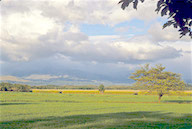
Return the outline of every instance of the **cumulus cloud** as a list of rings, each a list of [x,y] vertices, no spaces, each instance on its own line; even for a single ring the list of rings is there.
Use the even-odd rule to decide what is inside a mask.
[[[15,42],[11,42],[3,40],[1,45],[3,49],[2,54],[2,59],[7,58],[14,61],[26,61],[34,59],[49,57],[55,55],[60,54],[73,60],[86,61],[90,61],[88,62],[94,61],[104,63],[116,62],[133,63],[137,63],[145,61],[154,61],[166,58],[174,58],[180,56],[180,51],[174,48],[167,45],[161,45],[157,43],[153,43],[153,41],[147,36],[136,36],[125,41],[122,36],[95,36],[89,37],[83,33],[78,31],[77,26],[74,30],[74,26],[65,31],[61,28],[55,28],[49,31],[45,34],[42,34],[38,37],[31,40],[23,40],[16,36],[14,37],[20,41],[19,43]]]
[[[111,38],[111,42],[107,41],[106,38],[102,38],[98,35],[98,39],[96,42],[96,35],[94,38],[90,39],[85,35],[81,33],[63,32],[52,32],[54,33],[49,33],[40,37],[38,42],[36,42],[36,45],[32,44],[28,44],[27,46],[18,47],[13,47],[12,52],[10,46],[11,45],[4,44],[3,48],[5,48],[3,52],[8,52],[10,60],[24,60],[24,61],[38,58],[42,58],[52,56],[58,54],[60,54],[74,60],[85,61],[93,61],[105,63],[116,62],[134,63],[142,61],[153,61],[165,58],[174,58],[180,56],[180,51],[172,47],[165,45],[156,44],[145,38],[139,37],[125,41],[115,38],[113,42],[112,37]],[[7,49],[10,51],[5,51]]]
[[[131,63],[138,63],[144,61],[154,61],[166,58],[174,58],[180,56],[180,51],[174,48],[168,46],[164,46],[141,40],[142,41],[132,41],[124,42],[104,43],[102,43],[104,42],[92,44],[88,43],[82,44],[81,46],[77,46],[76,45],[77,49],[75,47],[71,48],[66,51],[60,52],[68,56],[75,60],[90,61],[94,61],[102,63],[118,62]]]
[[[118,4],[119,0],[91,0],[93,1],[85,0],[48,0],[50,1],[43,0],[39,1],[35,0],[28,1],[24,0],[5,0],[7,1],[2,1],[2,11],[3,15],[8,15],[14,13],[25,13],[23,14],[31,13],[32,10],[39,10],[43,16],[53,19],[61,23],[63,23],[67,21],[69,21],[73,23],[79,23],[100,24],[108,24],[112,25],[117,24],[124,21],[130,20],[135,18],[145,20],[149,20],[153,19],[157,16],[155,12],[154,11],[156,7],[156,3],[155,1],[147,0],[143,3],[138,5],[138,9],[137,11],[135,10],[131,7],[127,8],[125,12],[120,8],[120,4]]]
[[[174,26],[166,27],[164,30],[162,27],[163,25],[159,23],[156,23],[152,25],[151,26],[148,31],[149,34],[154,41],[159,41],[157,42],[162,41],[160,42],[165,41],[188,41],[190,42],[191,40],[189,36],[185,36],[181,38],[179,38],[180,36],[178,31],[179,30],[173,27]]]
[[[43,65],[45,65],[52,61],[58,60],[63,66],[67,61],[78,62],[76,66],[81,66],[85,61],[94,65],[92,68],[97,69],[92,71],[97,72],[100,64],[112,64],[118,67],[127,67],[127,65],[137,65],[138,63],[151,62],[160,62],[166,59],[174,59],[181,58],[184,52],[190,52],[191,41],[186,37],[178,39],[179,36],[178,31],[170,27],[162,30],[162,25],[158,23],[153,24],[145,34],[141,35],[129,34],[126,38],[119,35],[109,35],[89,36],[81,31],[81,24],[91,25],[95,25],[99,24],[106,25],[112,28],[116,25],[130,20],[137,19],[148,21],[153,20],[159,16],[154,11],[156,7],[156,1],[146,0],[138,5],[138,10],[134,10],[131,4],[126,10],[122,10],[118,4],[117,4],[119,0],[95,0],[91,1],[87,0],[43,0],[39,1],[35,0],[5,0],[1,2],[1,33],[0,37],[1,57],[0,63],[3,65],[8,62],[15,63],[19,62],[25,64],[22,62],[28,62],[27,67],[33,68],[30,72],[36,69],[36,72],[41,71],[51,70]],[[54,75],[45,73],[41,75],[32,75],[27,78],[34,78],[49,79],[59,77]],[[138,31],[141,28],[134,28],[131,26],[122,26],[113,30],[123,33],[130,29]],[[15,67],[16,71],[22,71],[22,68]],[[60,78],[70,78],[71,76],[66,75]],[[43,63],[43,59],[51,59]],[[41,65],[41,68],[34,68],[38,65]],[[115,70],[112,68],[105,73]],[[15,65],[10,65],[11,67],[18,66],[17,64]],[[36,64],[30,63],[37,61]],[[86,69],[86,65],[82,65]],[[7,71],[11,69],[7,67]],[[53,62],[52,67],[55,66]],[[26,71],[29,68],[25,68]],[[74,77],[73,79],[78,79]]]
[[[38,48],[37,45],[41,46],[43,44],[39,44],[38,40],[39,36],[47,33],[50,29],[55,28],[59,25],[54,23],[54,21],[48,18],[42,16],[39,11],[35,10],[34,10],[29,13],[12,13],[7,16],[1,16],[3,17],[1,21],[1,34],[0,38],[2,54],[2,59],[6,60],[21,61],[28,61],[31,57],[30,53],[27,51],[31,51],[35,48]]]
[[[94,61],[103,62],[110,62],[119,61],[126,62],[144,60],[152,60],[155,58],[159,59],[163,57],[154,56],[154,57],[147,55],[153,53],[145,48],[142,49],[141,45],[136,45],[139,43],[129,42],[130,41],[125,42],[120,39],[112,37],[111,42],[102,39],[99,41],[99,37],[96,38],[98,41],[93,40],[81,32],[77,24],[85,23],[94,24],[107,24],[112,25],[136,18],[141,19],[152,19],[157,16],[151,14],[152,10],[155,6],[154,2],[147,1],[143,4],[138,5],[143,7],[137,11],[130,7],[123,11],[117,3],[119,2],[115,0],[113,1],[109,0],[105,1],[100,0],[92,1],[77,0],[69,1],[58,0],[50,1],[35,1],[37,0],[27,1],[7,0],[6,2],[2,1],[2,10],[1,35],[2,60],[17,61],[25,61],[52,56],[58,54],[58,53],[76,60]],[[166,50],[171,48],[161,46],[156,46],[156,53],[162,49]],[[172,54],[176,55],[177,51],[173,49],[171,49]],[[71,25],[67,25],[69,21]],[[144,54],[145,51],[149,54]],[[119,46],[126,46],[124,48]],[[6,10],[10,10],[7,13]],[[151,42],[147,43],[151,45]]]

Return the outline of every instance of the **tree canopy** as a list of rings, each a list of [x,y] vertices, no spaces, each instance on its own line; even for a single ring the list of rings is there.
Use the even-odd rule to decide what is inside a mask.
[[[136,85],[140,85],[145,86],[147,87],[149,91],[157,91],[157,92],[159,96],[159,103],[161,98],[164,94],[166,94],[171,90],[181,90],[185,87],[185,83],[184,82],[181,78],[181,75],[172,72],[164,71],[165,67],[164,67],[160,64],[161,65],[156,65],[156,67],[150,67],[149,64],[146,64],[146,65],[137,70],[133,73],[132,72],[132,76],[130,76],[130,78],[136,81]]]
[[[192,22],[192,0],[158,0],[157,5],[157,7],[155,11],[160,12],[161,12],[161,16],[166,16],[166,15],[170,16],[168,18],[169,20],[163,25],[163,29],[164,28],[168,26],[173,25],[174,28],[179,28],[180,35],[180,39],[183,35],[184,37],[187,33],[192,39],[192,28],[191,30]],[[137,4],[138,6],[139,1],[143,3],[146,0],[120,0],[119,3],[122,3],[121,7],[123,10],[127,7],[128,7],[130,3],[133,3],[133,8],[136,9],[137,9]]]

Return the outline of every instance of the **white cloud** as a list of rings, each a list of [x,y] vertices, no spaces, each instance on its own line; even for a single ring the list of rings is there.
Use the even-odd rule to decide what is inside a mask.
[[[24,41],[29,40],[33,40],[33,43],[35,43],[34,40],[38,38],[39,35],[46,34],[51,28],[55,27],[55,25],[54,21],[49,18],[43,17],[40,13],[42,12],[35,10],[28,13],[13,13],[6,17],[3,17],[1,23],[1,34],[2,32],[1,38],[5,40],[12,41],[19,43],[20,43],[22,39]],[[19,38],[20,40],[17,39]]]
[[[43,80],[58,79],[62,79],[75,80],[84,81],[88,79],[86,79],[73,76],[65,75],[57,75],[43,74],[33,74],[25,77],[22,77],[29,80]]]
[[[58,78],[61,78],[63,76],[58,76],[46,74],[40,75],[42,74],[35,74],[25,77],[25,79],[38,80],[46,80]]]
[[[174,58],[180,56],[180,51],[171,47],[167,45],[162,45],[155,43],[151,42],[150,38],[143,36],[138,36],[133,38],[126,41],[121,37],[117,36],[93,36],[88,39],[81,33],[61,32],[57,32],[56,30],[56,32],[48,34],[44,36],[43,37],[41,43],[46,43],[47,47],[48,48],[41,48],[41,51],[45,49],[48,49],[44,51],[46,51],[50,52],[63,54],[63,55],[71,58],[72,59],[82,61],[87,61],[106,62],[104,63],[111,62],[120,62],[133,63],[141,61],[153,61],[165,58]],[[49,34],[56,34],[54,33],[58,34],[56,38],[54,35],[54,37]]]
[[[78,26],[76,25],[71,25],[69,29],[69,32],[76,33],[80,32],[80,30]]]
[[[89,62],[93,61],[105,63],[115,62],[136,63],[144,61],[152,61],[159,60],[165,58],[174,58],[180,56],[180,51],[171,47],[167,45],[160,45],[151,41],[149,37],[145,36],[137,36],[132,38],[125,41],[122,37],[113,35],[114,36],[94,36],[90,37],[90,38],[81,32],[76,32],[66,31],[62,31],[62,29],[56,29],[58,30],[53,29],[52,31],[44,35],[42,35],[38,38],[37,42],[33,44],[29,42],[26,46],[27,41],[23,43],[23,45],[21,41],[20,44],[11,44],[6,42],[2,44],[3,52],[2,50],[3,55],[7,56],[10,60],[19,61],[26,61],[40,58],[49,57],[55,55],[60,54],[64,56],[69,57],[74,60],[85,61],[89,61]]]
[[[61,24],[67,22],[65,21],[69,21],[73,23],[79,23],[100,24],[108,24],[112,25],[129,20],[136,18],[138,19],[147,20],[147,21],[153,19],[157,17],[157,15],[154,11],[156,6],[156,1],[147,0],[143,3],[138,5],[138,10],[134,10],[130,4],[130,7],[125,10],[120,9],[121,4],[118,4],[119,0],[91,0],[93,1],[85,0],[48,0],[50,1],[43,0],[39,1],[35,0],[28,1],[24,0],[7,0],[4,2],[3,0],[2,11],[3,15],[8,15],[14,13],[31,13],[32,10],[39,10],[43,16],[53,19],[61,23]],[[8,12],[6,11],[4,10],[8,10]]]
[[[59,28],[57,24],[52,20],[48,18],[44,17],[40,14],[42,12],[35,10],[34,10],[29,13],[12,13],[7,16],[1,16],[3,17],[1,21],[1,34],[0,39],[1,43],[0,46],[2,51],[1,55],[4,60],[23,61],[29,61],[32,56],[29,51],[31,51],[35,52],[37,50],[33,50],[35,49],[39,46],[44,47],[39,42],[39,36],[43,35],[50,31],[51,29],[55,28]]]
[[[139,60],[148,59],[147,56],[149,55],[139,54],[133,57],[133,54],[140,51],[138,50],[141,46],[136,45],[131,51],[131,47],[127,45],[126,48],[120,48],[116,46],[114,41],[122,43],[119,44],[128,44],[133,46],[134,42],[129,43],[129,42],[124,43],[118,36],[114,37],[110,41],[106,41],[104,37],[96,37],[97,41],[93,41],[93,37],[88,38],[88,36],[80,32],[78,25],[81,23],[98,24],[106,24],[113,25],[118,23],[136,18],[143,19],[145,16],[145,19],[153,19],[154,17],[151,13],[150,9],[154,6],[154,2],[149,2],[147,1],[143,4],[139,4],[139,6],[143,6],[141,10],[136,11],[130,7],[127,10],[123,11],[117,3],[119,2],[115,0],[110,0],[104,1],[100,0],[92,1],[85,0],[64,1],[60,0],[48,1],[38,1],[34,0],[30,1],[21,1],[24,2],[20,5],[17,0],[13,1],[9,0],[7,2],[2,1],[3,5],[2,12],[3,13],[2,18],[1,38],[2,58],[3,60],[20,61],[25,61],[52,56],[59,53],[72,58],[73,59],[77,59],[91,61],[99,61],[105,62],[122,61]],[[68,23],[69,21],[72,25],[68,28],[66,27]],[[115,55],[112,51],[116,51]],[[9,9],[8,13],[5,11]],[[137,50],[134,53],[133,50]],[[152,60],[151,56],[149,60]],[[141,11],[144,9],[146,11]],[[140,13],[145,13],[141,15]]]
[[[152,38],[153,40],[158,41],[191,41],[190,37],[189,36],[185,36],[181,38],[179,38],[180,36],[178,31],[179,30],[172,27],[174,26],[167,27],[164,29],[162,29],[162,26],[164,26],[159,23],[156,23],[152,25],[151,26],[148,31],[148,32]]]
[[[188,53],[192,51],[192,41],[183,41],[179,40],[177,41],[168,41],[160,42],[161,45],[168,45],[178,50],[182,50],[182,52],[188,52]]]

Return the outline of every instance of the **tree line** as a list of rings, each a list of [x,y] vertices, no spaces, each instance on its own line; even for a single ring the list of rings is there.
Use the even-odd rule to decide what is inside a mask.
[[[9,91],[24,92],[31,92],[31,87],[29,85],[21,84],[13,84],[6,82],[1,82],[0,85],[0,91]]]
[[[1,82],[0,85],[0,91],[29,91],[33,89],[66,89],[83,90],[96,90],[103,89],[102,87],[95,85],[76,86],[70,85],[61,86],[55,85],[47,85],[33,86],[21,84],[14,84],[6,82]],[[144,86],[135,84],[127,86],[123,85],[111,85],[107,86],[105,85],[106,86],[103,85],[105,90],[148,90],[148,88]],[[192,85],[190,84],[186,84],[186,88],[185,86],[184,90],[192,90]],[[21,89],[29,89],[27,90],[19,90]],[[22,88],[25,87],[27,88]]]

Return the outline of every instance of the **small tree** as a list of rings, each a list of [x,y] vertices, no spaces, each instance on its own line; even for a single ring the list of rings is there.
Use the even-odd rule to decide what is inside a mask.
[[[29,92],[30,91],[30,87],[26,85],[18,85],[17,87],[17,91],[20,92]]]
[[[101,84],[98,89],[99,89],[100,94],[101,93],[104,93],[105,89],[103,84]]]
[[[159,96],[159,102],[160,104],[161,97],[165,94],[166,94],[171,90],[181,90],[185,87],[185,83],[184,82],[181,78],[181,75],[172,72],[162,71],[166,68],[161,65],[156,65],[156,67],[149,67],[149,64],[147,64],[143,67],[140,67],[142,68],[137,70],[133,73],[131,74],[133,75],[129,77],[134,80],[135,80],[137,85],[139,85],[146,86],[149,90],[150,91],[157,91],[157,92]]]

